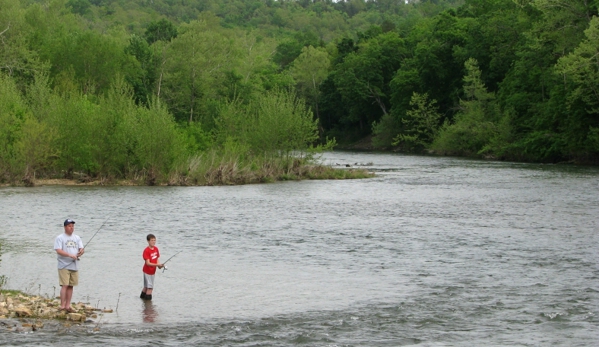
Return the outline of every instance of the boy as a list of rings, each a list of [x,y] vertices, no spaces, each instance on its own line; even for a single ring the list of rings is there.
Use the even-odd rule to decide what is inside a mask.
[[[152,234],[148,234],[146,238],[149,246],[145,248],[143,252],[143,258],[145,262],[143,268],[144,286],[140,296],[140,298],[147,300],[152,300],[152,294],[156,268],[161,268],[164,266],[158,261],[160,254],[158,248],[155,246],[156,242],[156,237]]]

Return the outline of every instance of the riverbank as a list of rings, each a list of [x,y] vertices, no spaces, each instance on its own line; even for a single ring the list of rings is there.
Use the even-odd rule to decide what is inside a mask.
[[[363,168],[335,168],[325,165],[299,165],[289,168],[265,165],[257,168],[250,166],[239,166],[235,161],[218,165],[208,170],[203,170],[200,174],[196,171],[185,174],[172,174],[167,177],[158,178],[150,175],[139,175],[133,178],[97,177],[92,177],[85,174],[76,172],[70,174],[71,178],[47,177],[14,179],[8,182],[0,183],[0,187],[17,186],[46,186],[50,185],[73,186],[204,186],[237,185],[263,183],[270,183],[280,181],[301,180],[340,179],[351,179],[370,178],[376,175]]]
[[[374,146],[372,140],[372,134],[365,137],[353,142],[339,144],[335,146],[335,150],[347,151],[368,152],[393,153],[400,153],[414,155],[436,156],[443,157],[452,157],[470,159],[478,159],[500,161],[509,161],[523,163],[535,163],[558,164],[590,166],[599,166],[599,157],[577,157],[548,160],[543,161],[535,160],[521,156],[498,156],[491,154],[470,154],[445,152],[441,152],[430,149],[424,149],[418,152],[410,151],[400,146],[378,147]]]
[[[104,314],[113,312],[113,309],[103,309],[92,307],[91,305],[80,302],[71,305],[71,311],[69,312],[60,309],[60,302],[59,298],[50,298],[39,296],[32,296],[16,291],[1,290],[0,295],[0,325],[4,326],[5,330],[17,332],[26,332],[35,331],[44,327],[49,320],[58,322],[67,328],[75,325],[99,323],[99,321]]]

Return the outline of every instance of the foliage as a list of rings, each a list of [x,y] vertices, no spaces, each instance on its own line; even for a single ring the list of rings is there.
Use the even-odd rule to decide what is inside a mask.
[[[168,42],[177,37],[178,33],[177,28],[169,21],[165,19],[161,19],[160,21],[150,23],[147,28],[144,36],[149,45],[159,40]]]
[[[13,173],[16,169],[16,165],[19,160],[19,151],[17,144],[21,138],[21,130],[25,119],[29,117],[27,108],[23,99],[18,91],[14,82],[11,78],[0,74],[0,179],[4,181],[11,177]]]
[[[556,72],[562,75],[567,89],[566,102],[568,110],[569,122],[567,129],[568,142],[567,149],[572,154],[576,153],[580,156],[586,156],[599,153],[597,138],[599,123],[597,116],[599,112],[599,17],[593,17],[588,28],[585,32],[585,39],[568,55],[560,58],[556,66]]]
[[[390,108],[389,96],[390,92],[389,81],[394,72],[399,68],[402,56],[405,54],[404,43],[397,33],[389,32],[375,36],[360,44],[356,50],[347,54],[340,63],[335,66],[330,76],[330,93],[335,95],[324,95],[325,105],[325,112],[331,112],[339,106],[343,107],[341,112],[335,112],[335,117],[340,117],[334,121],[342,127],[356,127],[365,134],[370,130],[371,124],[379,120]],[[340,99],[338,103],[332,104],[329,99]]]
[[[460,101],[461,109],[457,114],[453,123],[445,122],[432,144],[432,148],[442,153],[457,154],[479,154],[489,139],[495,137],[497,132],[496,125],[498,111],[493,94],[488,92],[481,79],[481,72],[475,59],[471,58],[465,64],[467,73],[464,79],[464,91],[465,99]]]
[[[326,78],[330,64],[329,54],[324,49],[320,49],[309,46],[303,48],[301,53],[294,61],[290,69],[290,73],[295,79],[297,88],[300,93],[312,106],[317,119],[320,120],[319,104],[320,100],[320,87]]]
[[[282,156],[288,156],[294,151],[306,151],[318,138],[317,121],[313,119],[313,113],[307,109],[304,102],[296,97],[294,93],[288,91],[276,89],[257,96],[256,99],[244,104],[239,100],[234,100],[223,105],[217,125],[217,136],[218,142],[226,151],[231,149],[242,154],[249,152],[259,155],[264,154]]]
[[[211,153],[229,163],[249,165],[263,156],[277,160],[280,167],[295,168],[291,156],[333,144],[326,139],[334,137],[343,143],[372,137],[372,146],[412,151],[435,148],[438,152],[516,160],[599,162],[598,2],[582,0],[535,0],[343,1],[187,1],[147,0],[113,1],[85,0],[39,1],[0,0],[0,181],[27,183],[39,175],[82,179],[135,177],[150,183],[166,182],[191,172],[191,161]],[[265,159],[264,168],[276,164]]]
[[[439,121],[441,117],[437,110],[435,99],[429,101],[427,94],[422,95],[414,92],[410,104],[413,108],[408,110],[405,118],[402,118],[402,121],[404,130],[392,140],[394,146],[400,145],[409,150],[421,150],[427,147],[435,139],[439,126]]]
[[[209,20],[195,21],[183,27],[182,32],[166,49],[164,67],[163,93],[161,97],[166,101],[170,109],[178,120],[186,120],[190,124],[200,118],[202,113],[206,113],[207,99],[214,99],[221,91],[220,81],[225,79],[225,73],[232,68],[233,61],[238,53],[233,39],[224,34]]]

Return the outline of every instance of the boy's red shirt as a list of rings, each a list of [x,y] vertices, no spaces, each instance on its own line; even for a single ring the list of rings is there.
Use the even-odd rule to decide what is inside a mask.
[[[151,263],[156,264],[160,255],[158,248],[158,247],[154,246],[152,250],[149,246],[144,249],[143,254],[144,264],[143,268],[143,272],[150,275],[154,275],[156,271],[156,267],[154,266],[150,266],[146,265],[146,260],[149,259]]]

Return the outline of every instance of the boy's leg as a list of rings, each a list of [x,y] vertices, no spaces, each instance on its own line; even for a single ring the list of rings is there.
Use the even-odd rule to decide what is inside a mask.
[[[141,293],[140,296],[141,299],[145,299],[146,298],[148,283],[148,279],[147,276],[149,275],[144,272],[143,275],[143,288]]]
[[[148,300],[152,300],[152,297],[153,287],[155,275],[146,275],[146,292],[145,299]]]
[[[153,285],[154,279],[154,275],[151,275],[144,273],[144,288],[142,291],[143,298],[140,294],[141,299],[151,300],[152,298]]]

